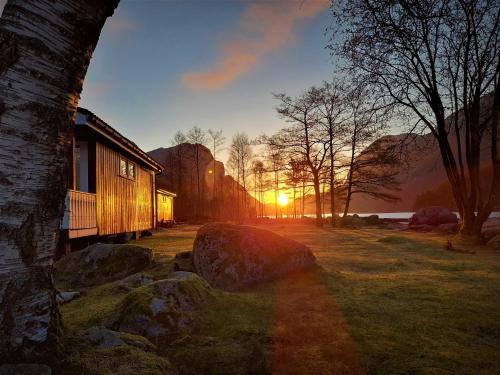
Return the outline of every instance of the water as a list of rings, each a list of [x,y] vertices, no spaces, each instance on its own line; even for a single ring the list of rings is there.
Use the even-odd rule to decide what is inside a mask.
[[[366,217],[372,215],[378,215],[382,219],[400,219],[405,220],[410,219],[415,212],[386,212],[362,213],[350,212],[349,215],[357,214],[361,217]],[[500,211],[490,213],[489,218],[500,218]],[[316,216],[313,214],[305,214],[306,217],[314,218]],[[326,218],[331,216],[330,214],[326,214],[322,216]],[[459,216],[458,212],[455,212],[456,215]],[[282,216],[286,218],[286,215]]]

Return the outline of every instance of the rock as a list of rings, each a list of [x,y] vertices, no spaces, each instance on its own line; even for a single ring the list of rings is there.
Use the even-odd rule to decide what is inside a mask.
[[[56,299],[58,303],[67,303],[80,296],[80,292],[76,291],[58,291],[56,295]]]
[[[341,217],[340,221],[341,227],[348,228],[359,228],[363,226],[364,224],[363,220],[357,214],[350,216],[350,215],[343,217]]]
[[[188,272],[174,272],[168,279],[160,280],[148,285],[135,289],[128,294],[121,305],[116,319],[109,326],[117,330],[147,337],[151,340],[172,336],[191,331],[195,313],[213,298],[213,291],[207,282],[196,274]]]
[[[441,224],[434,228],[435,231],[442,233],[453,234],[457,233],[458,229],[459,228],[458,223],[444,223],[446,224]]]
[[[190,251],[184,251],[186,252],[177,253],[175,256],[174,265],[174,269],[175,271],[179,271],[194,272],[194,266],[192,260],[192,252]]]
[[[127,346],[127,345],[139,348],[145,351],[155,352],[157,349],[151,342],[144,337],[127,333],[114,331],[103,327],[94,326],[87,330],[85,338],[99,349],[107,349],[119,346]]]
[[[436,227],[442,224],[458,224],[458,217],[452,212],[448,209],[443,207],[435,206],[431,206],[419,210],[411,217],[408,229],[422,231],[423,226],[429,226],[432,228]]]
[[[55,263],[55,278],[58,283],[63,283],[71,287],[84,287],[102,284],[103,283],[116,280],[141,271],[148,266],[149,266],[152,260],[152,250],[140,246],[125,244],[104,244],[98,243],[90,246],[82,250],[71,253],[65,256]]]
[[[149,275],[145,273],[138,273],[129,276],[119,281],[120,286],[123,286],[131,288],[135,288],[150,284],[154,282],[154,279]]]
[[[408,226],[408,228],[407,229],[420,232],[428,232],[432,231],[435,227],[431,225],[423,224],[422,225],[418,225]]]
[[[497,235],[493,237],[487,242],[487,246],[495,250],[500,250],[500,235]]]
[[[269,231],[252,227],[217,223],[205,225],[199,229],[193,247],[193,263],[197,273],[204,278],[213,286],[226,290],[236,290],[252,284],[277,278],[294,271],[302,270],[316,266],[315,257],[307,246]]]
[[[500,235],[500,218],[490,218],[483,224],[482,231],[482,235],[486,241],[496,236],[496,235]]]
[[[46,365],[40,364],[4,364],[0,366],[0,375],[52,375],[52,369]]]

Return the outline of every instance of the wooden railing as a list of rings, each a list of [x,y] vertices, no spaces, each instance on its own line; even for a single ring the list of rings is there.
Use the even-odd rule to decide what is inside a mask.
[[[68,190],[66,201],[66,210],[61,227],[64,229],[68,229],[70,234],[69,237],[73,238],[97,234],[96,205],[96,195],[91,193],[82,192],[73,190]]]

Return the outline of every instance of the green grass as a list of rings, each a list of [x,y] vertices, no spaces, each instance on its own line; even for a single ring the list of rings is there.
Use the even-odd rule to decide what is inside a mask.
[[[159,354],[122,353],[133,360],[132,368],[146,367],[137,373],[158,372],[154,358],[167,358],[181,374],[277,374],[274,364],[276,344],[292,345],[285,340],[293,336],[294,330],[320,332],[330,326],[341,327],[342,341],[319,334],[316,343],[314,334],[300,345],[293,345],[300,351],[293,355],[303,364],[290,373],[306,373],[314,361],[326,362],[317,368],[329,369],[327,362],[341,362],[345,342],[352,341],[357,349],[362,366],[371,374],[491,374],[500,369],[500,254],[470,244],[458,238],[439,235],[372,229],[320,229],[306,225],[267,225],[262,227],[310,245],[321,267],[316,272],[325,292],[317,285],[298,280],[292,288],[283,288],[283,283],[269,283],[238,293],[219,292],[214,301],[198,316],[193,333],[161,346]],[[62,307],[61,311],[68,333],[68,340],[76,340],[84,329],[103,322],[113,313],[127,292],[116,289],[116,282],[86,290],[82,297]],[[157,279],[164,278],[172,268],[172,257],[175,253],[191,249],[197,226],[179,226],[136,241],[154,249],[155,263],[147,272]],[[90,348],[84,348],[79,355],[70,350],[71,363],[80,365],[94,356],[93,365],[121,353],[96,353]],[[285,310],[290,305],[290,316],[281,319],[276,316],[277,301],[284,301]],[[450,252],[443,248],[449,238],[455,248],[465,252]]]

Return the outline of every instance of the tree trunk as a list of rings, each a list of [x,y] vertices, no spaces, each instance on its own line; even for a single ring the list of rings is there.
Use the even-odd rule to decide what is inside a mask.
[[[319,172],[313,172],[313,182],[315,194],[316,212],[316,225],[320,227],[322,227],[323,223],[322,217],[321,192],[320,187]]]
[[[55,358],[58,352],[57,337],[61,328],[52,278],[52,266],[59,235],[59,223],[63,214],[76,109],[86,71],[106,18],[112,15],[119,0],[93,1],[66,0],[55,3],[50,0],[11,0],[6,5],[0,23],[0,247],[0,362],[35,361],[50,362],[50,357]]]

